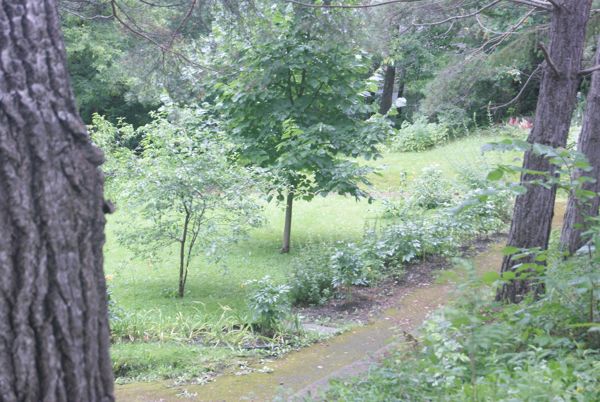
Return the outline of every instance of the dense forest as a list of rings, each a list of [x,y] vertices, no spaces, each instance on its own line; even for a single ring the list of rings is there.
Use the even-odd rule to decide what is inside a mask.
[[[600,387],[600,0],[0,0],[0,401],[342,400],[348,401],[598,401]]]

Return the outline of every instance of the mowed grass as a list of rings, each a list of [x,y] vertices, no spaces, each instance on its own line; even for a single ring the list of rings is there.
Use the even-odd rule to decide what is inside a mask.
[[[144,316],[136,325],[164,327],[166,322],[214,321],[218,323],[224,313],[238,317],[241,323],[249,316],[246,301],[248,289],[243,286],[244,282],[270,275],[274,280],[282,282],[291,275],[291,260],[306,251],[305,245],[317,242],[330,244],[337,241],[352,241],[360,239],[366,226],[381,218],[381,203],[377,200],[370,205],[366,200],[357,201],[352,198],[333,195],[326,197],[317,197],[312,202],[297,201],[294,206],[292,233],[292,251],[288,256],[279,253],[283,223],[283,207],[274,203],[265,205],[266,225],[251,231],[249,238],[232,246],[219,264],[212,264],[200,257],[193,260],[190,267],[185,297],[181,299],[173,297],[178,281],[177,249],[164,250],[160,262],[137,258],[118,241],[117,231],[121,224],[136,225],[136,218],[123,209],[108,218],[105,252],[105,268],[112,297],[126,316]],[[373,192],[395,192],[401,185],[405,176],[411,179],[427,166],[436,165],[449,177],[454,177],[463,166],[470,165],[485,169],[491,168],[495,163],[511,161],[515,155],[503,154],[481,154],[481,148],[486,142],[497,141],[499,137],[473,136],[421,153],[384,153],[383,158],[368,163],[380,169],[380,175],[372,176]],[[135,343],[115,346],[113,353],[115,368],[121,367],[126,359],[128,367],[147,367],[143,363],[154,347],[159,357],[166,349],[158,343],[148,343],[143,347]],[[156,362],[149,366],[160,367],[162,377],[166,364]],[[174,343],[171,347],[189,347]]]
[[[352,241],[360,238],[366,225],[380,217],[381,204],[377,200],[371,204],[364,200],[357,201],[352,198],[333,195],[326,197],[318,197],[310,202],[295,201],[292,234],[292,252],[288,255],[279,254],[279,250],[283,225],[283,207],[274,203],[265,205],[266,225],[252,231],[249,238],[233,245],[218,264],[212,264],[200,257],[193,260],[190,267],[186,295],[183,299],[172,297],[177,285],[178,265],[176,249],[165,250],[159,262],[137,258],[119,243],[116,232],[120,224],[135,225],[136,218],[121,210],[108,218],[105,268],[112,293],[119,307],[127,311],[138,311],[160,309],[163,315],[173,315],[187,310],[200,311],[208,315],[221,315],[223,306],[242,312],[246,311],[245,297],[247,290],[242,286],[245,281],[269,275],[274,279],[283,281],[290,273],[290,260],[303,251],[303,246],[309,243],[319,242]],[[476,164],[485,169],[502,160],[506,161],[507,155],[493,154],[481,155],[481,147],[491,138],[478,136],[464,139],[421,153],[386,153],[383,157],[370,163],[380,169],[380,175],[372,175],[373,191],[394,191],[400,187],[403,173],[410,179],[427,166],[436,165],[452,178],[462,166]]]

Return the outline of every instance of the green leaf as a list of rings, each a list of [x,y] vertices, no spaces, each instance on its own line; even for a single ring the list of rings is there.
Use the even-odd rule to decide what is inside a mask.
[[[504,170],[500,168],[498,168],[488,173],[487,178],[488,180],[493,181],[497,181],[501,179],[504,175]]]
[[[520,251],[520,249],[516,247],[512,246],[507,246],[502,249],[502,251],[503,255],[508,256],[513,255]]]
[[[508,281],[516,278],[516,273],[512,271],[508,271],[503,273],[502,274],[502,278]]]
[[[481,279],[484,283],[488,285],[492,285],[495,282],[501,279],[501,277],[499,273],[492,271],[491,272],[487,272],[482,275]]]

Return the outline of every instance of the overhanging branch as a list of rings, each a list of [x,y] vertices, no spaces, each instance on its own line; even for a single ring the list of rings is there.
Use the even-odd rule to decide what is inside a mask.
[[[501,2],[503,0],[496,0],[471,13],[463,15],[452,16],[440,21],[435,22],[423,23],[413,23],[414,26],[428,26],[439,25],[456,20],[460,19],[464,19],[475,16]]]
[[[584,69],[579,72],[580,75],[584,75],[592,73],[596,71],[600,70],[600,65],[596,65],[589,68],[585,69]]]

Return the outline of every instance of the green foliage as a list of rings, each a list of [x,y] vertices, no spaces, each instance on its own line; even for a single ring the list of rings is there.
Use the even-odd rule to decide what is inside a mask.
[[[444,178],[442,171],[436,166],[430,166],[422,170],[420,175],[416,178],[412,184],[411,194],[410,199],[412,204],[425,209],[433,209],[448,205],[451,201],[453,197],[452,189],[452,185],[448,180]]]
[[[529,300],[518,305],[499,305],[490,300],[490,290],[471,274],[471,279],[462,285],[462,292],[453,305],[437,313],[424,324],[415,350],[406,350],[386,360],[383,366],[370,372],[367,379],[336,382],[326,398],[334,400],[372,401],[395,400],[438,400],[445,401],[468,400],[502,401],[515,400],[593,400],[600,390],[600,368],[598,351],[592,348],[590,333],[585,328],[580,329],[579,323],[585,323],[589,292],[578,293],[569,284],[581,275],[581,264],[560,261],[550,272],[546,282],[548,292],[540,301]]]
[[[391,149],[402,152],[420,152],[441,144],[449,140],[449,130],[444,124],[438,123],[428,122],[426,117],[420,116],[412,123],[405,121],[401,128],[391,139]]]
[[[348,243],[336,249],[331,257],[331,266],[334,272],[332,283],[333,287],[339,290],[349,290],[351,286],[364,286],[369,284],[367,277],[367,268],[362,256],[363,250],[359,249],[354,243]]]
[[[335,292],[333,284],[334,271],[330,262],[331,256],[330,248],[323,244],[311,245],[301,248],[299,255],[295,257],[291,263],[292,271],[292,276],[290,280],[290,298],[293,305],[320,305],[325,303]]]
[[[363,239],[360,243],[349,243],[336,248],[331,258],[332,268],[334,272],[333,283],[334,288],[345,289],[353,285],[367,285],[388,275],[401,276],[412,263],[428,255],[455,256],[459,254],[460,247],[480,237],[499,232],[505,228],[510,216],[512,192],[500,187],[491,192],[491,182],[487,181],[483,173],[479,173],[480,177],[475,178],[473,174],[464,180],[477,182],[478,190],[467,190],[461,193],[464,189],[444,179],[437,168],[425,169],[422,176],[409,185],[407,189],[413,191],[412,195],[401,210],[401,214],[395,216],[395,222],[365,232]],[[478,197],[486,198],[481,201]]]
[[[112,346],[111,355],[114,373],[117,378],[134,378],[146,380],[166,378],[178,378],[190,380],[201,376],[207,371],[206,358],[207,351],[200,347],[191,345],[179,344],[138,343],[127,345],[117,344]],[[214,351],[210,354],[215,355]]]
[[[278,179],[273,184],[273,189],[282,200],[286,190],[293,190],[296,197],[309,200],[318,194],[339,193],[360,197],[365,195],[359,184],[366,183],[365,175],[368,170],[345,158],[359,156],[370,158],[379,155],[376,147],[387,135],[389,124],[383,117],[374,115],[367,119],[374,109],[374,105],[368,105],[360,94],[365,90],[364,80],[367,75],[367,60],[364,54],[350,42],[341,39],[345,34],[336,23],[346,18],[343,14],[315,9],[295,11],[293,7],[272,6],[261,10],[264,14],[243,36],[232,32],[215,31],[215,40],[220,47],[215,60],[219,65],[240,64],[244,68],[232,78],[228,77],[215,86],[218,98],[217,111],[222,115],[233,138],[239,146],[241,161],[276,171]]]
[[[289,298],[290,286],[283,284],[275,284],[269,275],[268,275],[259,280],[246,281],[245,285],[252,288],[252,292],[248,298],[248,304],[254,320],[261,332],[272,335],[281,327],[282,321],[290,316],[290,300]]]
[[[108,166],[119,186],[120,199],[145,218],[138,226],[125,225],[119,233],[122,242],[141,255],[155,257],[160,249],[168,249],[175,243],[179,248],[179,296],[183,298],[189,265],[192,257],[203,251],[206,256],[217,258],[225,246],[245,235],[247,229],[262,222],[260,208],[251,192],[256,184],[256,174],[248,169],[235,167],[229,159],[233,149],[225,140],[216,123],[209,118],[202,109],[178,109],[171,106],[153,114],[152,122],[135,130],[143,140],[140,148],[134,153],[115,145],[124,129],[114,127],[109,131],[110,124],[104,120],[96,119],[101,124],[94,132],[93,136],[109,156],[115,158]],[[126,132],[133,132],[130,127]]]
[[[156,101],[142,101],[137,97],[133,88],[137,80],[134,74],[125,68],[123,61],[134,49],[133,43],[126,36],[121,34],[117,24],[114,20],[92,21],[85,21],[81,19],[68,15],[61,19],[66,46],[68,67],[72,85],[79,108],[80,115],[86,123],[92,123],[92,116],[96,113],[106,116],[112,123],[117,123],[119,118],[125,118],[127,122],[136,126],[142,125],[150,121],[148,112],[157,107]]]

